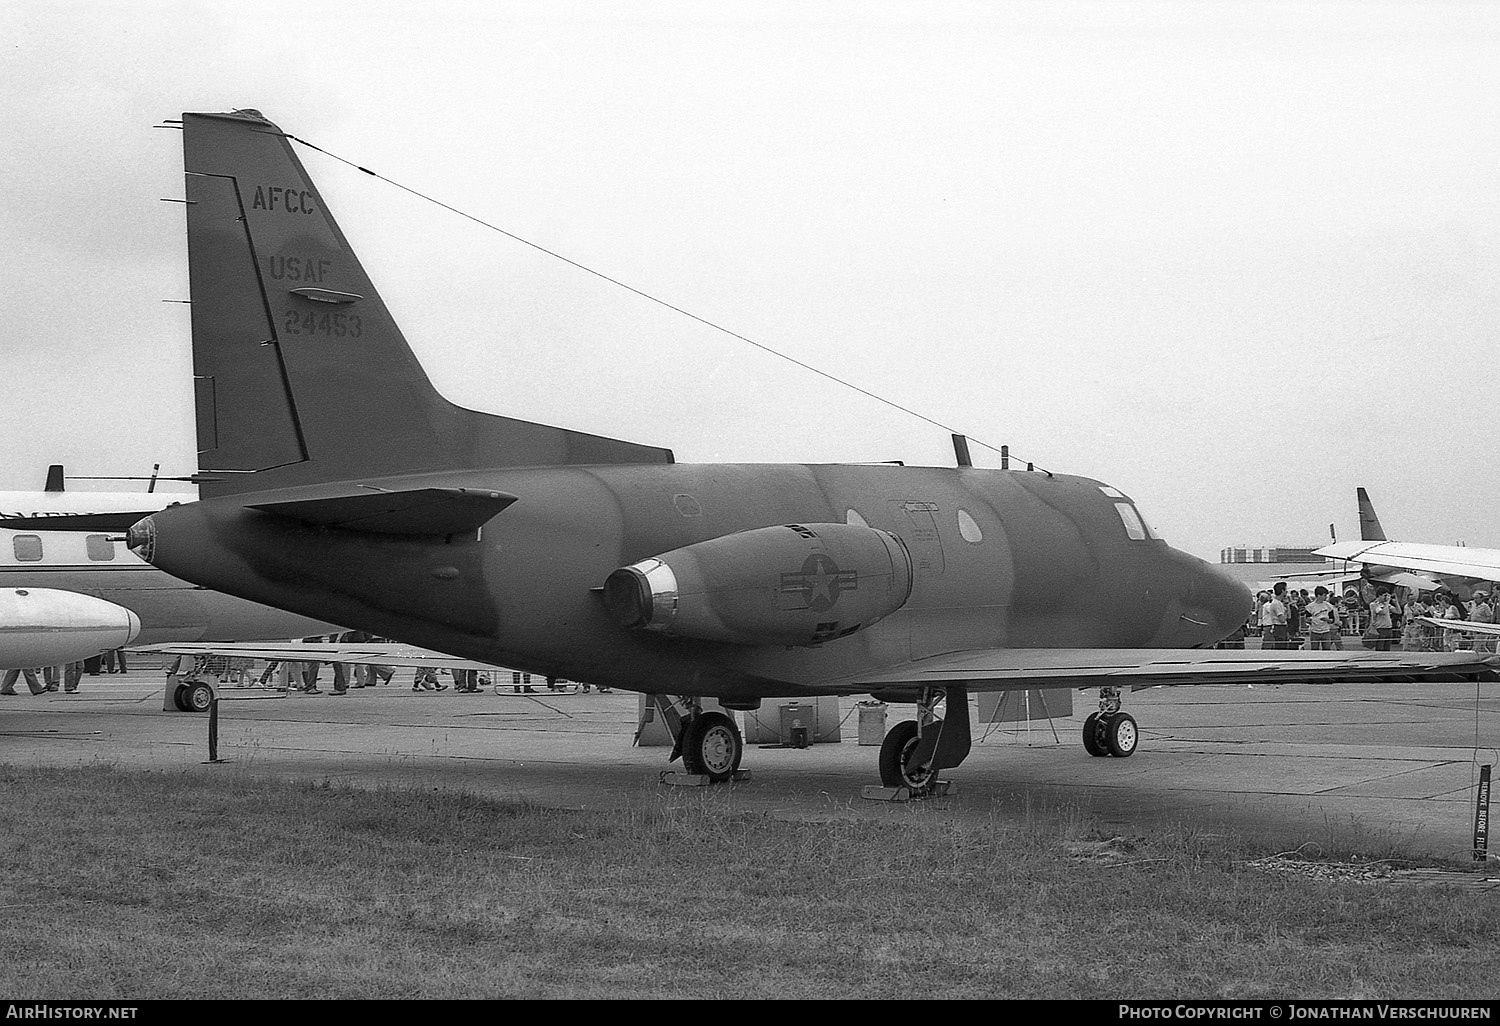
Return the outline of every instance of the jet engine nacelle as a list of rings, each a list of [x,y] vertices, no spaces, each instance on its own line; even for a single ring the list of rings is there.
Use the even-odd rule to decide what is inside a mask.
[[[834,523],[769,527],[735,533],[676,549],[619,569],[608,575],[603,591],[606,606],[622,626],[679,637],[753,645],[811,645],[849,635],[893,613],[905,603],[913,587],[913,565],[904,544],[893,534],[864,526]]]

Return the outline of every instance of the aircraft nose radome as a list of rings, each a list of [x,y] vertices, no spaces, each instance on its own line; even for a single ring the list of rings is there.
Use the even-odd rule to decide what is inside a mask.
[[[127,630],[126,645],[132,641],[139,635],[142,625],[139,617],[134,611],[126,610],[127,618]]]
[[[1216,628],[1222,628],[1222,637],[1233,632],[1246,622],[1253,608],[1253,597],[1248,587],[1215,569],[1209,563],[1204,565],[1205,582],[1202,588],[1206,600],[1205,604],[1212,615]]]
[[[126,535],[127,548],[145,562],[154,563],[155,552],[156,526],[154,516],[146,516],[128,529]]]

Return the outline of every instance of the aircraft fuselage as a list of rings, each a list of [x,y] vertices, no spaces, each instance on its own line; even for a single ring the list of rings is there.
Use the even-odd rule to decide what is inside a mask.
[[[889,667],[947,652],[986,647],[1190,647],[1215,642],[1241,624],[1250,610],[1249,592],[1205,563],[1147,535],[1127,497],[1088,478],[1007,471],[889,466],[662,464],[511,469],[419,475],[256,493],[257,504],[436,486],[490,489],[520,497],[479,531],[445,538],[402,536],[323,527],[248,508],[235,495],[171,508],[153,516],[152,560],[159,568],[208,587],[477,660],[642,691],[736,698],[807,694],[874,667]],[[601,587],[614,570],[665,552],[774,525],[851,524],[894,534],[910,557],[910,593],[894,612],[853,633],[812,644],[736,644],[627,629],[606,606]],[[843,567],[842,589],[823,580],[821,597],[834,624],[869,567]],[[809,586],[795,561],[767,568],[764,593]]]

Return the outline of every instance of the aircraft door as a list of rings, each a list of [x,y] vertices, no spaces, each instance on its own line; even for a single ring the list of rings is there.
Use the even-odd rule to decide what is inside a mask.
[[[915,587],[920,588],[923,577],[943,573],[947,567],[937,521],[940,509],[937,503],[925,500],[890,500],[888,505],[893,523],[893,530],[905,543],[911,555],[915,571]]]

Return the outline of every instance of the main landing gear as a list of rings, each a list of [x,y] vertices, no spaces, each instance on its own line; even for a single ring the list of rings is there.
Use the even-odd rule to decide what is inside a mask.
[[[1099,692],[1099,711],[1091,714],[1086,718],[1082,733],[1083,744],[1089,755],[1098,757],[1111,756],[1122,758],[1128,757],[1134,753],[1140,740],[1136,722],[1130,715],[1121,711],[1120,689],[1115,687],[1100,687]]]
[[[743,739],[732,717],[721,712],[702,710],[699,699],[680,696],[653,695],[651,699],[675,743],[669,761],[675,761],[680,755],[685,773],[664,772],[662,781],[675,784],[698,785],[748,779],[750,773],[739,769],[743,753]]]
[[[917,719],[899,722],[888,732],[881,746],[879,761],[881,787],[864,787],[863,797],[876,800],[899,801],[944,795],[950,792],[951,782],[939,779],[939,770],[959,766],[969,752],[971,744],[967,690],[955,685],[947,688],[923,688],[917,701]]]
[[[187,681],[174,686],[168,685],[170,702],[178,710],[184,712],[203,712],[208,709],[214,699],[214,691],[210,685],[201,681]]]

